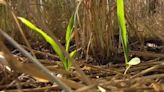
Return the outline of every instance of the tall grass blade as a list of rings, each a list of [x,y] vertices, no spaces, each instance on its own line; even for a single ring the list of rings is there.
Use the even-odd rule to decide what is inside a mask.
[[[62,60],[64,64],[65,62],[66,61],[64,56],[60,48],[54,40],[43,31],[40,29],[36,27],[36,26],[26,19],[22,17],[18,17],[19,20],[21,20],[21,22],[25,24],[25,25],[33,30],[38,33],[42,36],[43,36],[44,39],[51,45],[53,49],[57,54],[60,58],[61,60],[61,62]]]
[[[120,31],[121,35],[121,39],[123,47],[124,52],[125,62],[127,65],[128,61],[128,54],[129,50],[128,45],[128,37],[125,23],[124,7],[124,0],[117,0],[117,14],[120,30],[121,28],[121,33]]]
[[[67,27],[66,34],[66,39],[65,37],[66,43],[66,51],[68,52],[70,44],[72,33],[75,22],[76,21],[76,17],[73,15],[72,15],[69,21],[69,23]]]
[[[70,42],[72,38],[72,34],[73,28],[75,24],[76,19],[76,15],[74,14],[73,14],[70,19],[67,27],[66,34],[66,39],[65,37],[66,43],[66,50],[69,54],[69,50]],[[71,67],[72,64],[73,63],[68,60],[66,60],[66,62],[65,66],[67,67]],[[76,50],[72,52],[71,51],[70,55],[71,57],[71,53],[75,54],[78,52]]]

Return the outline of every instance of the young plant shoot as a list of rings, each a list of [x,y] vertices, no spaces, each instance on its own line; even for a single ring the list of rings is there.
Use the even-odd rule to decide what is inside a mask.
[[[136,57],[134,58],[133,58],[127,63],[127,67],[125,71],[124,70],[124,74],[127,74],[127,72],[130,68],[132,66],[137,65],[141,62],[140,58]]]
[[[121,33],[120,31],[121,40],[123,48],[125,60],[126,67],[127,69],[125,71],[125,75],[127,71],[132,65],[135,65],[140,63],[140,59],[136,57],[137,58],[132,58],[129,62],[129,55],[128,57],[129,52],[128,41],[128,37],[126,27],[125,21],[124,6],[124,0],[117,0],[117,13],[118,21],[120,29]]]
[[[120,29],[121,33],[120,31],[121,35],[120,33],[121,37],[121,40],[124,52],[125,62],[126,65],[128,62],[128,51],[129,53],[128,44],[128,37],[126,27],[125,21],[124,8],[124,0],[117,0],[117,13],[118,21]]]
[[[36,26],[26,19],[22,17],[18,17],[19,20],[22,20],[20,21],[26,25],[26,26],[30,28],[34,31],[40,34],[46,41],[47,42],[51,45],[53,49],[59,57],[60,59],[63,63],[65,70],[69,70],[72,64],[72,62],[70,62],[70,61],[66,59],[59,46],[52,38],[43,31],[40,29],[36,27]],[[66,51],[68,52],[71,39],[72,33],[73,28],[75,19],[74,20],[74,15],[73,15],[70,20],[67,28],[66,37]],[[77,50],[75,50],[71,52],[70,55],[70,56],[74,57],[77,52]]]
[[[76,14],[72,15],[69,21],[69,23],[67,27],[65,39],[66,43],[66,52],[70,53],[69,52],[69,50],[70,42],[72,38],[72,34],[73,28],[75,25],[76,19],[76,15],[74,15]],[[72,65],[72,63],[68,60],[67,59],[65,64],[64,62],[64,66],[67,67],[71,67]],[[77,54],[77,50],[75,50],[71,52],[70,55],[71,57],[75,58],[76,54]]]

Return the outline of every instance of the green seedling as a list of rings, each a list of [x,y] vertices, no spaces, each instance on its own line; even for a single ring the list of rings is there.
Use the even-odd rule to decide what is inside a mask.
[[[140,64],[141,61],[140,58],[136,57],[134,58],[133,58],[127,63],[127,67],[124,73],[125,75],[127,72],[130,68],[132,66]]]
[[[132,58],[128,63],[129,58],[128,60],[129,56],[127,55],[129,54],[128,39],[128,37],[126,27],[125,21],[124,8],[124,0],[117,0],[117,13],[118,21],[121,33],[120,31],[120,35],[123,48],[124,54],[125,59],[126,69],[124,73],[125,75],[127,71],[132,65],[136,65],[140,63],[140,59],[138,57],[134,58]]]
[[[125,60],[125,64],[129,63],[128,62],[128,55],[129,51],[128,46],[128,37],[126,27],[125,21],[124,8],[124,0],[117,0],[117,13],[118,21],[120,29],[121,33],[120,31],[121,35],[120,33],[122,45],[123,47]]]
[[[30,28],[34,31],[40,34],[46,41],[47,42],[51,45],[53,49],[59,57],[60,59],[63,63],[65,70],[69,70],[72,64],[72,62],[70,62],[70,61],[66,59],[59,46],[53,39],[53,38],[48,35],[42,30],[38,28],[28,20],[22,17],[18,17],[19,20],[22,20],[20,21],[26,25],[26,26]],[[75,20],[74,15],[73,15],[70,20],[67,28],[66,37],[66,51],[68,52],[71,39],[74,22]],[[75,50],[71,52],[70,55],[71,57],[75,57],[75,56],[77,52],[77,50]]]
[[[70,44],[70,42],[72,38],[72,33],[74,24],[76,20],[76,16],[75,18],[74,15],[72,15],[69,21],[69,23],[67,27],[65,40],[66,42],[66,51],[68,52]]]
[[[76,15],[74,15],[76,14],[72,15],[69,21],[69,23],[67,27],[65,39],[66,43],[66,52],[70,53],[69,52],[70,42],[72,38],[72,34],[73,28],[75,24],[76,20]],[[72,65],[72,63],[68,60],[66,60],[64,64],[65,67],[71,67]],[[77,54],[77,50],[75,50],[71,52],[70,55],[71,57],[75,58],[76,54]]]

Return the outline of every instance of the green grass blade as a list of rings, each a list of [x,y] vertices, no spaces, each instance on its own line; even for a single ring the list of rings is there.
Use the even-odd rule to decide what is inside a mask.
[[[79,51],[76,50],[72,51],[69,55],[71,56],[69,57],[75,58],[77,54],[77,52]],[[72,62],[69,60],[67,60],[67,62],[66,66],[69,67],[68,69],[69,71],[69,69],[72,65]]]
[[[70,44],[72,34],[74,23],[75,25],[76,17],[73,15],[72,15],[69,21],[69,23],[67,27],[66,34],[66,39],[65,37],[66,43],[66,51],[68,52]]]
[[[117,0],[117,12],[118,20],[121,31],[121,39],[123,47],[125,59],[125,62],[127,65],[128,61],[128,51],[129,53],[128,44],[128,37],[125,23],[124,7],[124,0]]]
[[[77,50],[75,50],[70,53],[70,57],[75,58],[75,57],[77,54]]]
[[[65,37],[66,43],[66,51],[69,52],[70,40],[71,42],[72,37],[72,33],[73,29],[76,19],[75,14],[73,14],[70,19],[67,27],[66,34],[66,39]],[[72,62],[71,62],[68,60],[65,61],[67,62],[63,65],[66,67],[71,67],[72,66]],[[72,56],[71,55],[72,51],[70,54],[71,58]],[[66,70],[68,70],[67,68]],[[73,50],[73,52],[74,52],[74,51]]]
[[[36,27],[36,26],[26,19],[21,17],[18,17],[19,21],[20,19],[22,23],[23,23],[30,28],[41,35],[41,37],[42,35],[44,39],[51,45],[53,49],[57,54],[60,58],[61,60],[61,61],[65,62],[66,61],[64,56],[60,48],[56,42],[49,36],[43,31],[40,29]]]

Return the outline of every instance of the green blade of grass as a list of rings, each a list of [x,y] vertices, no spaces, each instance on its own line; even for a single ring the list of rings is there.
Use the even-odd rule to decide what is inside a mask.
[[[76,18],[75,16],[77,15],[73,14],[70,19],[67,27],[65,41],[66,39],[66,51],[69,52],[69,50],[70,42],[72,38],[72,34],[73,28],[75,24]],[[68,60],[65,61],[67,62],[63,65],[66,67],[71,67],[72,64],[73,63]],[[70,52],[70,56],[72,57],[71,54]],[[67,68],[66,70],[68,70]],[[73,50],[73,52],[74,52],[74,51]]]
[[[38,28],[29,21],[27,19],[20,17],[17,18],[20,20],[21,20],[21,22],[25,24],[25,25],[33,30],[38,33],[42,36],[43,36],[46,41],[50,44],[59,57],[60,57],[61,61],[65,62],[65,58],[60,48],[54,40],[43,31],[42,30]]]
[[[77,52],[79,51],[75,50],[70,53],[70,57],[75,58],[77,54]],[[72,65],[72,63],[69,59],[67,63],[68,67],[71,67]]]
[[[72,34],[74,23],[75,25],[76,17],[73,15],[72,15],[69,21],[69,23],[67,27],[66,34],[66,39],[65,37],[66,43],[66,51],[68,52],[70,44]]]
[[[124,7],[124,0],[117,0],[117,12],[118,20],[121,31],[120,34],[121,32],[121,39],[123,47],[124,52],[125,62],[127,65],[128,61],[128,54],[129,50],[128,45],[128,37],[125,23]]]

